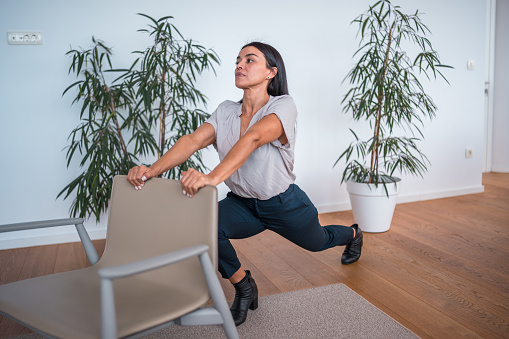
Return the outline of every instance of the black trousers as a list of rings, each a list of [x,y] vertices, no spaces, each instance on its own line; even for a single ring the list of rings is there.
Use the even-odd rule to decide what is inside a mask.
[[[229,239],[244,239],[255,235],[268,229],[275,232],[303,248],[312,251],[321,251],[336,246],[348,244],[353,238],[354,231],[351,227],[337,225],[321,226],[318,219],[318,213],[315,207],[305,193],[297,185],[292,184],[286,191],[268,200],[261,200],[253,198],[243,198],[231,192],[228,193],[226,198],[219,202],[218,247],[218,269],[223,278],[229,278],[240,269],[241,264]]]

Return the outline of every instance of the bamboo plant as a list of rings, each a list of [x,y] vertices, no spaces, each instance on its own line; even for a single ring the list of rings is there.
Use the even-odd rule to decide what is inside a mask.
[[[137,107],[148,120],[151,126],[157,126],[158,130],[157,148],[159,157],[181,137],[194,131],[210,116],[198,107],[206,105],[206,96],[196,88],[197,75],[209,68],[215,72],[214,65],[219,63],[219,58],[215,52],[195,43],[190,39],[185,39],[176,27],[168,21],[174,17],[169,16],[156,20],[144,14],[140,14],[151,21],[148,29],[142,29],[138,31],[148,34],[153,40],[153,44],[144,51],[136,51],[140,56],[134,63],[140,62],[140,69],[126,73],[124,78],[132,88],[136,88]],[[169,178],[178,179],[183,171],[192,168],[202,171],[207,169],[201,158],[201,152],[198,152],[181,165],[166,172]]]
[[[440,77],[447,81],[439,69],[452,67],[441,64],[438,54],[426,36],[431,31],[421,22],[421,14],[418,10],[413,14],[405,14],[388,0],[381,0],[370,6],[368,10],[356,18],[352,23],[358,25],[359,47],[353,56],[359,59],[343,81],[347,81],[351,86],[341,102],[346,113],[351,113],[355,121],[364,120],[369,121],[373,135],[367,140],[361,140],[354,131],[350,129],[355,139],[339,157],[334,165],[344,158],[346,165],[342,177],[342,183],[349,180],[361,183],[383,184],[396,181],[394,176],[396,172],[422,176],[426,172],[429,161],[417,146],[422,137],[423,118],[433,119],[437,108],[431,97],[425,93],[421,80]],[[395,136],[395,131],[405,131],[408,136]],[[417,51],[412,59],[407,50]]]
[[[215,52],[184,38],[170,21],[174,17],[168,16],[157,20],[140,13],[152,22],[148,29],[141,29],[153,38],[153,45],[144,51],[133,52],[140,55],[129,69],[115,69],[111,62],[112,51],[103,41],[92,38],[93,46],[89,49],[72,49],[67,53],[72,59],[68,73],[75,73],[78,80],[65,89],[63,96],[74,88],[76,95],[72,104],[81,104],[80,123],[70,134],[66,155],[68,168],[77,157],[83,171],[57,195],[65,198],[74,197],[70,211],[71,217],[89,217],[93,214],[98,222],[108,207],[113,176],[126,173],[148,156],[160,156],[181,136],[189,133],[198,127],[209,115],[196,106],[206,106],[206,96],[196,88],[196,77],[205,70],[214,69],[214,64],[219,64],[219,58]],[[191,159],[168,174],[172,178],[178,178],[181,172],[191,167],[206,170],[199,151]]]

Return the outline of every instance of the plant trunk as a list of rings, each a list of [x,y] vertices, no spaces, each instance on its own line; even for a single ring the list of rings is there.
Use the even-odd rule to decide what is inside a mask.
[[[164,101],[164,92],[160,103],[160,120],[159,141],[159,147],[160,151],[158,157],[159,158],[163,155],[164,151],[165,137],[165,117],[166,117]]]
[[[158,157],[159,158],[164,154],[165,136],[166,131],[165,130],[166,125],[165,122],[166,115],[165,106],[165,88],[166,70],[164,67],[162,70],[161,82],[163,90],[162,90],[160,102],[160,119],[159,142],[159,147],[160,151]],[[165,48],[163,60],[166,60],[166,45]]]
[[[110,109],[113,116],[112,118],[115,124],[117,133],[121,147],[124,157],[127,157],[128,155],[127,147],[123,138],[120,126],[118,122],[117,117],[116,110],[113,98],[113,94],[111,93],[109,88],[106,84],[106,79],[105,81],[104,75],[100,66],[99,67],[99,73],[98,73],[101,77],[104,84],[105,89],[108,94],[110,94]],[[96,64],[100,65],[101,63],[100,59],[97,54],[97,46],[92,55],[94,60]]]
[[[382,73],[380,81],[378,97],[377,115],[375,127],[374,132],[374,143],[372,153],[371,162],[370,173],[378,177],[378,158],[379,140],[380,130],[381,116],[384,98],[383,91],[384,84],[387,67],[389,58],[391,42],[392,42],[392,32],[394,24],[389,31],[388,42]],[[370,176],[369,183],[373,183],[373,176]]]
[[[127,157],[128,153],[126,145],[122,135],[121,129],[117,118],[116,111],[114,103],[113,98],[107,85],[105,85],[106,91],[111,94],[110,103],[110,108],[113,115],[113,120],[116,126],[117,132],[117,133],[121,147],[125,157]]]

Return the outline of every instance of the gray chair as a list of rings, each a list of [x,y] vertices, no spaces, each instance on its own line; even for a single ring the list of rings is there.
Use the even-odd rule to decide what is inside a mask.
[[[125,176],[117,176],[114,180],[108,218],[108,224],[105,250],[100,260],[84,228],[82,219],[71,219],[0,226],[0,232],[29,229],[56,225],[75,224],[92,266],[83,269],[24,280],[0,286],[0,313],[47,337],[62,338],[137,338],[170,325],[222,324],[228,338],[238,338],[238,334],[214,268],[217,263],[217,191],[215,187],[205,186],[192,199],[183,195],[179,181],[155,178],[148,181],[142,190],[136,191],[127,181]],[[211,298],[214,307],[203,307]]]

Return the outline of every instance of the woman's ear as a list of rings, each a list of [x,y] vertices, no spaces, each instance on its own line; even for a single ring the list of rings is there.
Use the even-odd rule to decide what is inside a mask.
[[[276,76],[277,72],[277,67],[272,67],[270,73],[270,79],[272,79]]]

